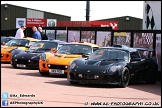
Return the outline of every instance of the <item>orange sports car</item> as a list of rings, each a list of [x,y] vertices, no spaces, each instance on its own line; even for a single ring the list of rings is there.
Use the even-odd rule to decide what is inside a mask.
[[[13,50],[19,48],[17,49],[27,50],[30,46],[31,45],[35,42],[39,40],[32,38],[27,37],[29,38],[15,39],[13,39],[6,43],[5,46],[1,47],[1,62],[8,62],[9,63],[11,58],[12,52]]]
[[[58,74],[64,74],[66,75],[68,71],[68,66],[71,61],[77,58],[85,58],[89,56],[91,54],[96,50],[100,47],[99,46],[91,43],[77,42],[71,42],[66,44],[61,47],[60,48],[56,53],[52,54],[46,53],[41,56],[39,62],[39,72],[41,75]]]

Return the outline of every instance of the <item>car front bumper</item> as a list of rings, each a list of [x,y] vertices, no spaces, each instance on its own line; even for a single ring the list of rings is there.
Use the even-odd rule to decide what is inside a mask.
[[[106,75],[102,74],[82,74],[82,77],[79,77],[79,73],[68,72],[67,77],[67,79],[70,83],[70,81],[73,82],[83,83],[98,84],[112,84],[116,85],[119,84],[121,77],[116,73],[112,75],[104,74]],[[99,77],[97,78],[93,77],[96,76],[95,75]]]
[[[39,68],[39,60],[27,60],[17,59],[13,59],[12,57],[11,61],[11,65],[18,67],[19,64],[20,68],[35,68]],[[23,67],[21,67],[21,66],[22,66]],[[24,67],[24,66],[25,66],[26,67]]]
[[[1,62],[10,62],[11,54],[9,53],[4,53],[6,54],[1,54]]]

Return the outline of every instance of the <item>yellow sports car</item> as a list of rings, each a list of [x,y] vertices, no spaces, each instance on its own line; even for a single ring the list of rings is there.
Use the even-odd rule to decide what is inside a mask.
[[[19,49],[26,50],[35,42],[39,40],[32,38],[27,37],[29,38],[15,39],[13,39],[6,43],[5,46],[1,47],[1,62],[10,62],[11,56],[13,50],[18,48]]]
[[[52,54],[47,53],[42,55],[40,58],[39,63],[39,72],[41,75],[58,74],[64,74],[66,75],[68,71],[68,66],[71,61],[77,58],[85,58],[89,56],[91,54],[96,50],[100,47],[99,46],[91,43],[77,42],[71,42],[66,44],[61,47],[60,48],[56,53]]]

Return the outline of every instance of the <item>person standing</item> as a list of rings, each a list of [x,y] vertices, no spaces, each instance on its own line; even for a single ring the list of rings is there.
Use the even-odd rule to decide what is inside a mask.
[[[32,29],[34,33],[33,32],[32,38],[34,38],[39,40],[43,39],[41,37],[41,34],[37,31],[37,27],[35,26],[33,26]]]
[[[25,36],[24,35],[24,31],[26,27],[25,26],[21,26],[16,32],[15,38],[18,39],[24,38]]]
[[[44,32],[43,34],[42,27],[38,27],[38,31],[40,32],[42,40],[48,40],[48,38],[46,34]]]

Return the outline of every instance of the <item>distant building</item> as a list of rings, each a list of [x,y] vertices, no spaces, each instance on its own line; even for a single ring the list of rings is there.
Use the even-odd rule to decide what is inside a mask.
[[[17,25],[25,24],[27,26],[32,26],[32,24],[35,24],[45,26],[49,26],[47,25],[51,26],[56,25],[53,23],[56,23],[58,21],[70,21],[72,17],[63,15],[47,12],[38,10],[22,7],[9,4],[1,4],[1,30],[9,30],[19,28]]]
[[[118,17],[114,18],[104,19],[92,21],[58,21],[57,24],[58,27],[66,27],[64,26],[71,27],[112,27],[113,30],[142,30],[142,25],[143,19],[133,17],[129,16],[125,16],[121,17]]]
[[[96,20],[97,21],[102,21],[113,22],[111,21],[115,22],[119,22],[118,23],[117,27],[118,25],[118,30],[142,30],[142,25],[143,19],[138,18],[129,16],[121,16],[123,17],[118,17],[106,19]]]

